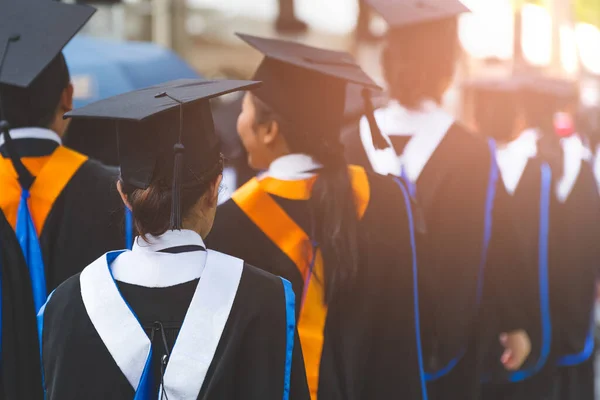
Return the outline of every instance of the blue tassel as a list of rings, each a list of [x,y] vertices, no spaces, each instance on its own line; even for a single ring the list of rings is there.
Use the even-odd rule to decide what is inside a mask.
[[[28,267],[31,281],[36,315],[45,303],[47,298],[47,290],[44,265],[38,237],[30,212],[28,204],[29,195],[29,191],[23,189],[17,215],[16,234]]]

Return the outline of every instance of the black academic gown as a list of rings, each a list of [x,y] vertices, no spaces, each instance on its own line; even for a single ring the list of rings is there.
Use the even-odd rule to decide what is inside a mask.
[[[125,244],[123,223],[124,219],[124,207],[116,188],[118,169],[107,167],[93,159],[87,159],[69,181],[55,201],[49,213],[39,238],[45,269],[48,294],[65,280],[80,271],[99,256],[109,250],[123,248]],[[54,141],[40,139],[15,139],[16,150],[21,157],[30,158],[49,156],[58,146]],[[2,157],[6,157],[6,152],[1,148]]]
[[[207,368],[206,374],[197,396],[199,400],[309,400],[300,346],[296,331],[288,319],[288,298],[282,280],[239,261],[243,268],[235,296],[229,313],[224,309],[208,310],[203,313],[192,346],[193,352],[204,347],[216,333],[216,349],[212,359],[200,358]],[[130,400],[137,394],[125,372],[102,338],[83,298],[84,272],[69,279],[56,290],[47,304],[43,314],[42,346],[47,400],[101,399]],[[173,356],[176,340],[180,340],[183,322],[192,323],[188,317],[199,281],[205,279],[206,268],[201,278],[167,287],[151,288],[116,281],[118,290],[136,316],[146,335],[151,340],[152,354],[151,368],[154,377],[150,393],[159,393],[162,375],[166,381]],[[118,320],[110,330],[110,336],[119,336],[124,328]],[[284,395],[286,368],[292,368],[288,394]],[[193,382],[194,374],[178,383],[179,388]],[[223,330],[215,330],[218,324],[213,322],[225,315]],[[289,346],[290,328],[293,339],[293,351]],[[191,395],[183,396],[180,391],[178,398],[192,399]],[[196,361],[187,367],[196,368],[200,362]],[[151,394],[147,399],[166,398]],[[163,363],[167,351],[171,356]]]
[[[412,261],[408,216],[403,193],[392,179],[376,175],[368,175],[370,190],[370,200],[359,226],[360,238],[358,275],[353,286],[344,291],[338,291],[328,306],[318,386],[318,398],[330,400],[369,400],[394,398],[413,399],[425,399],[419,359],[420,347],[417,342]],[[256,226],[232,199],[219,207],[214,226],[207,240],[209,246],[244,259],[268,271],[291,281],[297,298],[302,296],[304,285],[303,277],[294,263]],[[311,232],[307,201],[286,199],[279,196],[269,195],[305,232]]]
[[[0,399],[43,399],[42,394],[39,349],[37,335],[36,321],[31,284],[29,278],[29,272],[13,229],[0,211],[0,263],[2,302],[2,350],[0,356],[2,360],[2,365],[0,377]]]
[[[482,395],[483,400],[550,400],[556,398],[555,363],[556,330],[555,323],[557,297],[554,288],[558,283],[555,275],[556,265],[555,261],[559,222],[555,219],[555,211],[558,204],[553,191],[556,181],[552,174],[550,166],[539,157],[529,158],[513,194],[509,197],[508,205],[511,212],[510,216],[517,228],[514,232],[519,241],[519,251],[522,257],[521,269],[518,276],[525,291],[520,297],[524,304],[535,305],[527,308],[529,317],[522,326],[529,334],[532,346],[531,354],[518,372],[507,372],[499,362],[503,349],[498,345],[493,345],[487,354]]]
[[[600,198],[591,165],[586,161],[581,161],[581,169],[574,185],[567,199],[557,207],[557,218],[563,218],[559,231],[560,237],[555,256],[557,264],[555,281],[561,283],[555,287],[557,312],[555,327],[557,334],[556,350],[558,362],[557,377],[560,400],[593,400],[595,387],[594,364],[595,357],[593,329],[594,325],[594,311],[598,262],[600,258],[600,247],[597,242],[600,235]]]
[[[77,171],[57,198],[48,215],[39,239],[44,264],[47,293],[51,293],[63,281],[82,270],[86,265],[108,250],[123,247],[125,241],[122,227],[124,215],[123,205],[114,186],[118,172],[92,160],[87,160]],[[20,245],[15,241],[13,228],[3,218],[2,227],[4,239],[2,244],[5,255],[13,261],[3,266],[2,287],[3,329],[2,336],[2,372],[1,390],[8,399],[42,399],[38,341],[32,288],[28,268],[23,260]],[[43,157],[52,153],[58,145],[53,141],[38,139],[15,139],[16,150],[23,157]],[[5,150],[0,146],[0,153],[6,158]],[[24,263],[17,263],[17,259]]]
[[[522,301],[523,285],[518,275],[521,260],[508,205],[508,195],[497,174],[493,172],[493,152],[488,143],[455,123],[449,129],[426,163],[414,185],[416,198],[424,222],[419,235],[419,257],[420,301],[425,368],[428,373],[428,390],[430,399],[478,399],[484,354],[497,343],[499,334],[521,328],[528,317],[526,304]],[[486,220],[489,240],[485,249]],[[399,144],[407,144],[403,137],[399,137]],[[394,146],[397,153],[402,153],[404,149]]]

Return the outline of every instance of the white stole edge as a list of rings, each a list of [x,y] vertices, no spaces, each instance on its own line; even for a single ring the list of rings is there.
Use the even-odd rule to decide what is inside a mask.
[[[151,343],[140,324],[122,297],[110,272],[109,259],[118,256],[122,251],[105,254],[84,269],[80,276],[81,296],[88,315],[96,331],[112,357],[133,388],[137,390],[151,347]]]
[[[569,137],[561,139],[561,144],[563,148],[564,159],[563,170],[563,175],[556,185],[556,194],[559,201],[563,203],[567,200],[571,193],[580,174],[583,161],[590,158],[586,153],[586,149],[578,134],[574,134]]]
[[[538,148],[537,144],[538,138],[538,133],[534,130],[525,130],[519,137],[503,146],[498,146],[496,153],[496,158],[502,180],[507,191],[511,196],[514,195],[530,159],[535,157],[538,152]]]
[[[174,400],[194,400],[198,397],[215,354],[234,302],[242,276],[244,261],[215,251],[208,250],[206,266],[199,282],[167,365],[164,377],[164,389],[169,399]]]

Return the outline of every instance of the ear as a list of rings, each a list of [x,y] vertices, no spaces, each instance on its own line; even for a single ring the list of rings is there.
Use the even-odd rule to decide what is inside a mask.
[[[63,91],[61,95],[60,104],[60,109],[65,113],[71,111],[73,108],[73,102],[74,88],[73,86],[70,82],[69,84]]]
[[[215,178],[209,189],[209,197],[211,200],[211,206],[217,204],[218,202],[218,197],[223,177],[222,173]]]
[[[117,184],[117,189],[125,206],[130,210],[132,210],[132,208],[126,196],[123,191],[121,181],[118,181]]]
[[[266,126],[262,135],[261,136],[264,145],[272,145],[278,139],[279,135],[279,125],[277,121],[274,120],[269,122],[268,126]]]

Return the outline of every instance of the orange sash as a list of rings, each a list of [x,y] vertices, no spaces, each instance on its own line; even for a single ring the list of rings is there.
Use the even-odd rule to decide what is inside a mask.
[[[46,220],[57,198],[76,172],[87,159],[87,157],[60,145],[49,157],[41,157],[21,158],[24,164],[36,178],[30,190],[29,208],[39,237]],[[0,158],[0,186],[2,190],[0,194],[0,207],[11,225],[15,230],[18,208],[22,191],[18,181],[16,172],[9,158]]]
[[[285,212],[269,194],[293,200],[309,200],[315,178],[292,181],[283,181],[268,177],[261,180],[254,178],[234,193],[232,199],[248,217],[296,266],[308,285],[304,289],[302,306],[298,322],[298,330],[302,347],[308,382],[312,400],[317,400],[320,366],[324,340],[324,331],[327,315],[327,307],[324,300],[323,275],[323,261],[319,249],[315,256],[313,270],[309,271],[313,253],[313,248],[309,237]],[[368,178],[362,167],[349,166],[349,171],[354,192],[358,216],[362,218],[369,203],[370,193]],[[310,279],[309,274],[318,278]]]

